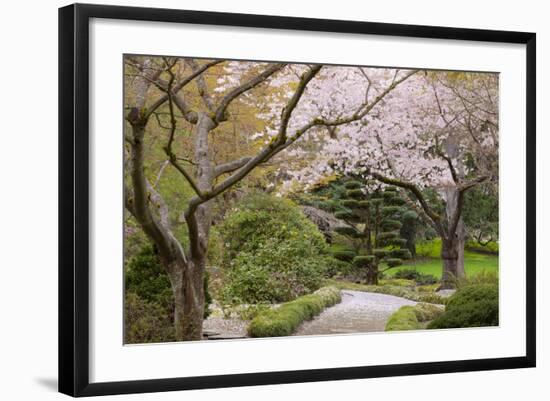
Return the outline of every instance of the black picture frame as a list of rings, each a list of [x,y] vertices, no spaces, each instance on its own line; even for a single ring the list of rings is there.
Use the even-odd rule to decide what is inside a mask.
[[[97,5],[76,4],[59,8],[59,391],[72,396],[84,396],[228,387],[351,379],[534,367],[536,362],[535,312],[536,246],[535,164],[536,76],[536,33],[453,28],[257,15]],[[88,147],[89,107],[89,22],[91,18],[168,22],[212,25],[377,35],[524,44],[526,48],[526,148],[527,152],[526,179],[526,241],[526,352],[525,356],[501,358],[322,369],[157,379],[93,383],[89,382],[89,265],[89,151]]]

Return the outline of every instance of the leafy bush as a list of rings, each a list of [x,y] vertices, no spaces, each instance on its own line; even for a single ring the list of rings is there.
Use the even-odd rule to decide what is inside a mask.
[[[433,329],[449,328],[470,327],[498,326],[499,321],[499,307],[498,286],[491,284],[477,284],[459,288],[448,300],[446,306],[445,313],[430,323],[428,328]]]
[[[128,291],[125,296],[125,300],[124,307],[125,311],[124,318],[124,343],[129,344],[175,341],[175,334],[173,324],[171,319],[162,306],[157,303],[145,301],[136,294]]]
[[[248,327],[248,334],[252,337],[268,337],[287,336],[293,333],[303,321],[311,319],[320,313],[326,308],[331,306],[341,301],[341,295],[339,290],[334,287],[323,287],[312,294],[306,295],[284,304],[277,308],[266,310],[260,313],[253,319]]]
[[[144,302],[160,306],[163,315],[173,319],[174,307],[174,297],[170,281],[162,266],[153,246],[147,244],[134,256],[130,260],[125,272],[125,287],[126,293],[134,293]],[[204,280],[205,302],[204,318],[209,315],[209,306],[212,300],[208,290],[208,274],[205,274]],[[156,310],[153,306],[150,311]]]
[[[481,244],[477,241],[468,240],[465,244],[465,250],[481,253],[494,254],[499,255],[499,243],[492,241],[484,245]]]
[[[420,303],[414,306],[403,306],[391,315],[386,324],[385,331],[417,330],[422,328],[422,323],[432,320],[443,314],[443,308],[433,305],[424,303]]]
[[[173,295],[169,278],[164,270],[152,245],[146,245],[134,256],[130,258],[125,274],[125,288],[127,292],[131,292],[137,295],[141,300],[156,303],[165,309],[169,313],[173,313],[174,304]]]
[[[326,277],[330,277],[334,276],[338,274],[343,275],[347,275],[351,273],[354,268],[352,264],[334,257],[328,256],[327,255],[326,262],[327,267],[326,272]]]
[[[223,237],[225,245],[224,263],[225,281],[222,293],[223,303],[239,303],[284,302],[318,289],[329,268],[332,258],[327,257],[328,248],[323,236],[315,225],[306,218],[295,204],[287,200],[259,193],[254,194],[243,200],[239,207],[233,210],[220,227],[220,233]]]

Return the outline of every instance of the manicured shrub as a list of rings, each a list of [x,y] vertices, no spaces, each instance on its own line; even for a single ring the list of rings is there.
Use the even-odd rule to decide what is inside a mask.
[[[374,255],[358,255],[360,256],[356,256],[353,260],[353,265],[356,267],[360,268],[364,268],[370,265],[375,259]]]
[[[350,226],[342,226],[334,228],[336,229],[334,230],[339,234],[347,236],[355,237],[357,230],[354,228]],[[335,215],[337,218],[343,218],[341,217],[336,216],[338,214],[337,212]],[[344,213],[347,215],[349,214],[346,212],[342,212]]]
[[[364,195],[363,191],[360,189],[351,189],[346,191],[346,196],[350,198],[357,199],[359,199],[363,197]]]
[[[266,310],[257,314],[257,315],[250,323],[247,330],[250,337],[268,337],[287,336],[293,333],[303,321],[311,319],[320,313],[326,308],[340,302],[341,298],[340,290],[334,287],[323,287],[312,294],[306,295],[284,304],[277,308]]]
[[[393,231],[398,230],[402,227],[402,223],[399,221],[391,219],[387,219],[382,222],[381,227],[386,231]]]
[[[345,199],[341,201],[342,206],[346,207],[351,209],[356,208],[359,206],[359,201],[358,201],[354,199]]]
[[[395,249],[390,251],[390,255],[395,258],[406,259],[411,259],[412,257],[411,252],[407,249]]]
[[[449,328],[470,327],[498,326],[499,322],[499,309],[498,286],[491,284],[478,284],[460,288],[447,300],[445,313],[430,323],[428,328],[433,329]]]
[[[344,183],[344,187],[347,189],[360,189],[364,184],[358,181],[348,181]]]
[[[298,206],[288,200],[260,193],[244,198],[238,207],[231,212],[220,226],[219,230],[224,240],[225,250],[223,261],[224,283],[221,296],[224,304],[245,303],[271,303],[284,302],[314,291],[319,288],[328,270],[328,247],[323,236],[315,224],[305,217]]]
[[[415,330],[421,329],[423,327],[422,323],[432,320],[443,314],[443,309],[435,305],[423,303],[420,303],[414,306],[403,306],[391,315],[386,324],[385,330],[388,331]]]
[[[385,331],[393,331],[412,330],[416,330],[421,328],[420,324],[413,309],[413,306],[403,306],[391,315],[387,322],[385,327]]]
[[[438,282],[438,280],[435,276],[428,274],[421,273],[414,269],[401,269],[395,273],[394,278],[401,278],[413,280],[420,285],[424,285],[433,284]]]
[[[354,258],[356,256],[356,252],[355,251],[345,250],[338,250],[336,251],[332,251],[332,254],[335,259],[346,262],[351,262]]]
[[[390,231],[392,232],[383,232],[379,234],[378,235],[378,240],[381,241],[385,241],[394,239],[398,237],[399,233],[394,231]]]
[[[396,267],[402,265],[403,261],[401,259],[395,258],[389,258],[385,260],[387,261],[386,262],[389,267]]]

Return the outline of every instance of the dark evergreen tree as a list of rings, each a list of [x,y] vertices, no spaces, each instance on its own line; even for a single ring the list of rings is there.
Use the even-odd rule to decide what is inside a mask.
[[[370,182],[355,180],[349,180],[344,183],[345,192],[343,196],[337,200],[339,210],[335,213],[335,217],[344,221],[346,225],[335,230],[346,237],[356,244],[356,253],[351,255],[347,251],[346,255],[334,254],[336,258],[352,260],[355,267],[366,272],[367,284],[378,284],[379,271],[379,264],[384,263],[390,268],[400,266],[403,259],[411,258],[411,252],[405,248],[407,240],[401,237],[400,230],[402,226],[401,218],[407,209],[403,206],[405,201],[400,197],[396,187],[386,187],[384,190]]]

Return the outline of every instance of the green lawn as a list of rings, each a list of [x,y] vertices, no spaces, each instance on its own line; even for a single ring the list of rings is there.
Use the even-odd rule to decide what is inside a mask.
[[[485,270],[487,272],[498,272],[498,256],[470,252],[466,251],[465,254],[465,264],[466,276],[475,275]],[[398,270],[405,269],[416,268],[419,272],[433,275],[438,278],[441,278],[442,266],[441,259],[431,258],[423,258],[406,263],[398,268],[388,270],[386,274],[393,276]]]

